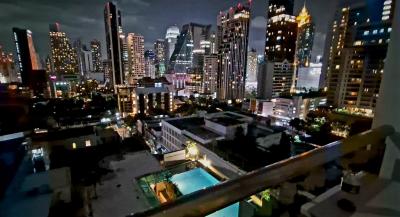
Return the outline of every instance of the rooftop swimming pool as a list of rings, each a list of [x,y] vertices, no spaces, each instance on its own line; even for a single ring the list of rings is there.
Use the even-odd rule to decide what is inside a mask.
[[[201,190],[219,183],[219,181],[211,175],[201,168],[196,168],[191,170],[181,173],[173,175],[170,179],[174,184],[176,184],[180,192],[184,195],[189,194],[196,191]],[[229,206],[225,208],[215,212],[206,217],[238,217],[239,213],[239,202]]]

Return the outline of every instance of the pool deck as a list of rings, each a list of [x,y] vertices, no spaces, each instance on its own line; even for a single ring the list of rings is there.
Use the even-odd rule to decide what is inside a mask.
[[[148,151],[142,151],[124,155],[124,160],[118,161],[110,161],[110,167],[114,172],[110,178],[102,181],[102,185],[97,185],[97,190],[98,198],[92,200],[93,217],[108,217],[112,216],[117,217],[124,217],[129,214],[143,211],[151,207],[143,197],[140,188],[134,179],[145,174],[158,171],[162,169],[160,164]],[[120,188],[116,186],[120,184]]]

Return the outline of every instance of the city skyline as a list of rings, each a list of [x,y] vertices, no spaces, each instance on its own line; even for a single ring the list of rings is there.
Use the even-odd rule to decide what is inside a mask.
[[[83,43],[88,43],[95,38],[105,45],[104,25],[102,12],[106,1],[85,1],[81,7],[77,8],[73,0],[65,3],[40,1],[20,2],[16,5],[14,1],[2,0],[0,6],[5,9],[1,16],[0,23],[4,30],[0,32],[0,42],[3,46],[4,50],[10,52],[16,52],[12,42],[12,27],[26,28],[32,31],[37,51],[43,60],[50,52],[48,37],[48,24],[58,22],[63,26],[63,30],[68,34],[72,41],[80,38]],[[214,31],[216,28],[216,15],[221,11],[240,1],[218,1],[214,0],[202,1],[190,1],[169,0],[174,6],[175,10],[164,10],[162,3],[155,1],[148,1],[137,0],[133,1],[116,1],[122,13],[122,17],[123,21],[122,26],[125,32],[136,32],[144,36],[145,40],[145,49],[153,49],[153,44],[156,39],[165,37],[165,33],[168,27],[172,25],[176,25],[180,28],[187,23],[194,22],[206,25],[211,24]],[[307,4],[312,16],[316,17],[316,44],[315,53],[319,55],[323,52],[325,35],[328,30],[327,22],[331,22],[335,11],[334,8],[339,0],[330,2],[328,7],[317,0],[307,0]],[[253,2],[249,41],[249,49],[255,48],[259,54],[263,53],[265,36],[266,14],[264,9],[268,2],[259,0]],[[298,14],[305,1],[299,0],[295,2],[294,12]],[[329,11],[323,13],[318,9],[322,7],[329,8]],[[102,56],[106,57],[105,48],[106,46],[102,46]],[[27,17],[33,22],[27,23],[21,22]],[[50,11],[45,15],[39,12],[43,10]],[[198,9],[193,14],[193,8]],[[93,26],[93,28],[87,28],[88,25]]]

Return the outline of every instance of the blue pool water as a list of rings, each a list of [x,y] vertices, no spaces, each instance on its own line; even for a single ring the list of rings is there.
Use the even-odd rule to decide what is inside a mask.
[[[178,188],[183,195],[189,194],[196,191],[218,184],[219,182],[218,180],[201,168],[197,168],[183,173],[173,175],[171,178],[171,181],[176,184]],[[209,215],[206,217],[238,217],[239,207],[239,203],[235,203],[235,204],[220,210]]]

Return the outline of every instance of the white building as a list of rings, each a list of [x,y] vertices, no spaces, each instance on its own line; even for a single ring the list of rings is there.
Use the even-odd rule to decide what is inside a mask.
[[[322,106],[326,105],[326,97],[311,97],[295,96],[285,98],[276,98],[271,100],[273,103],[273,107],[272,116],[273,116],[286,122],[290,121],[291,119],[296,118],[305,119],[309,111],[315,110],[318,106]]]
[[[217,84],[218,64],[218,57],[215,53],[210,55],[205,55],[204,58],[203,77],[203,83],[202,81],[203,89],[203,93],[210,94],[216,93],[217,89]]]

